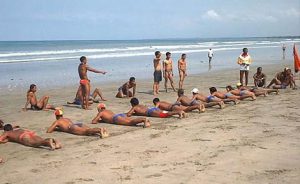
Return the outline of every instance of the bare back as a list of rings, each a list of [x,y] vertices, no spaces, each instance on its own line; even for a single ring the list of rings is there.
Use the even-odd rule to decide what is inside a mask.
[[[186,96],[182,95],[184,96],[180,96],[177,100],[179,102],[183,105],[186,106],[190,106],[192,102],[192,100]]]
[[[22,143],[23,142],[19,139],[20,135],[22,135],[26,130],[21,129],[17,129],[17,130],[8,131],[3,133],[1,137],[3,136],[7,138],[6,139],[10,142]]]
[[[61,118],[55,122],[56,124],[56,129],[57,127],[60,131],[69,132],[70,127],[74,124],[73,123],[70,119],[66,118]]]

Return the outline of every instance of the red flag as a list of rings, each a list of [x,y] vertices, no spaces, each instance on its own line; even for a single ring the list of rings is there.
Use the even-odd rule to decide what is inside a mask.
[[[294,45],[293,49],[294,59],[294,67],[296,74],[299,70],[300,72],[300,58],[298,52],[298,51],[295,44]]]

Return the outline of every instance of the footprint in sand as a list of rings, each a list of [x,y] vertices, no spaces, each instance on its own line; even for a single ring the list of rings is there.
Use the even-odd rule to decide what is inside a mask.
[[[33,173],[38,173],[42,171],[38,169],[37,169],[31,169],[30,171]]]
[[[160,173],[154,173],[156,174],[149,175],[144,178],[147,178],[160,177],[163,175]]]

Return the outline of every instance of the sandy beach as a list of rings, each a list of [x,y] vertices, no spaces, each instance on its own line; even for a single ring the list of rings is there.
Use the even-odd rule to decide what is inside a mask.
[[[78,86],[73,86],[55,89],[38,89],[37,96],[50,95],[50,104],[63,106],[65,116],[76,122],[83,122],[92,127],[106,127],[111,134],[110,138],[102,139],[95,137],[79,136],[58,132],[47,134],[46,130],[55,119],[52,111],[34,111],[22,112],[20,108],[24,106],[27,88],[1,94],[0,99],[0,118],[5,122],[36,131],[41,137],[51,137],[59,139],[64,147],[60,150],[52,151],[27,147],[13,143],[9,143],[0,145],[0,156],[5,159],[5,163],[0,165],[1,178],[0,183],[60,183],[64,184],[87,183],[137,183],[172,183],[176,184],[197,183],[226,183],[230,184],[251,183],[300,183],[300,110],[300,99],[299,90],[286,89],[280,91],[279,95],[272,94],[266,97],[258,97],[256,101],[245,100],[237,105],[228,104],[225,109],[208,108],[206,112],[200,114],[196,112],[189,113],[189,117],[185,119],[170,118],[166,119],[150,118],[152,124],[150,128],[120,126],[101,123],[94,125],[89,124],[96,113],[96,104],[92,104],[93,110],[86,111],[74,106],[65,106],[66,102],[72,100]],[[209,71],[203,74],[188,76],[184,86],[187,95],[191,96],[190,91],[196,86],[203,94],[208,94],[208,88],[212,86],[225,90],[224,86],[229,84],[233,85],[238,82],[239,74],[237,68],[218,71]],[[92,87],[100,87],[108,101],[106,102],[107,108],[116,113],[127,112],[130,108],[129,99],[118,99],[114,98],[117,89],[124,81],[119,81],[104,86],[92,82]],[[138,80],[137,96],[143,105],[152,106],[152,79],[142,81]],[[268,77],[268,83],[275,74],[287,66],[291,67],[292,61],[282,61],[281,64],[265,65],[262,70]],[[163,101],[176,102],[176,92],[162,93],[158,96]],[[255,67],[253,66],[250,73],[251,85]],[[175,78],[177,87],[179,77]],[[298,79],[295,84],[300,85]]]

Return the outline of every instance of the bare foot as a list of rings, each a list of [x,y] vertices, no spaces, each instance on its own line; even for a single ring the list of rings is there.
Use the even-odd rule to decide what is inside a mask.
[[[268,96],[267,90],[264,94],[265,97]]]
[[[62,146],[60,142],[58,140],[54,139],[53,140],[55,144],[55,149],[59,149],[63,147]]]
[[[235,98],[234,103],[236,105],[240,103],[240,100],[236,99]]]
[[[0,164],[3,163],[4,163],[4,162],[3,158],[0,158]]]
[[[148,118],[144,124],[143,128],[147,128],[151,126],[150,121],[149,122]]]
[[[108,137],[109,137],[109,133],[107,132],[106,128],[100,128],[100,138],[103,138],[101,139]]]
[[[199,113],[204,112],[205,112],[206,108],[205,110],[205,105],[204,104],[200,104],[199,107]]]
[[[54,139],[50,138],[49,141],[49,145],[51,150],[55,150],[55,143]]]
[[[256,96],[255,95],[251,97],[253,101],[256,100]]]
[[[225,105],[223,101],[222,101],[220,102],[219,103],[220,109],[226,108],[225,107]]]

